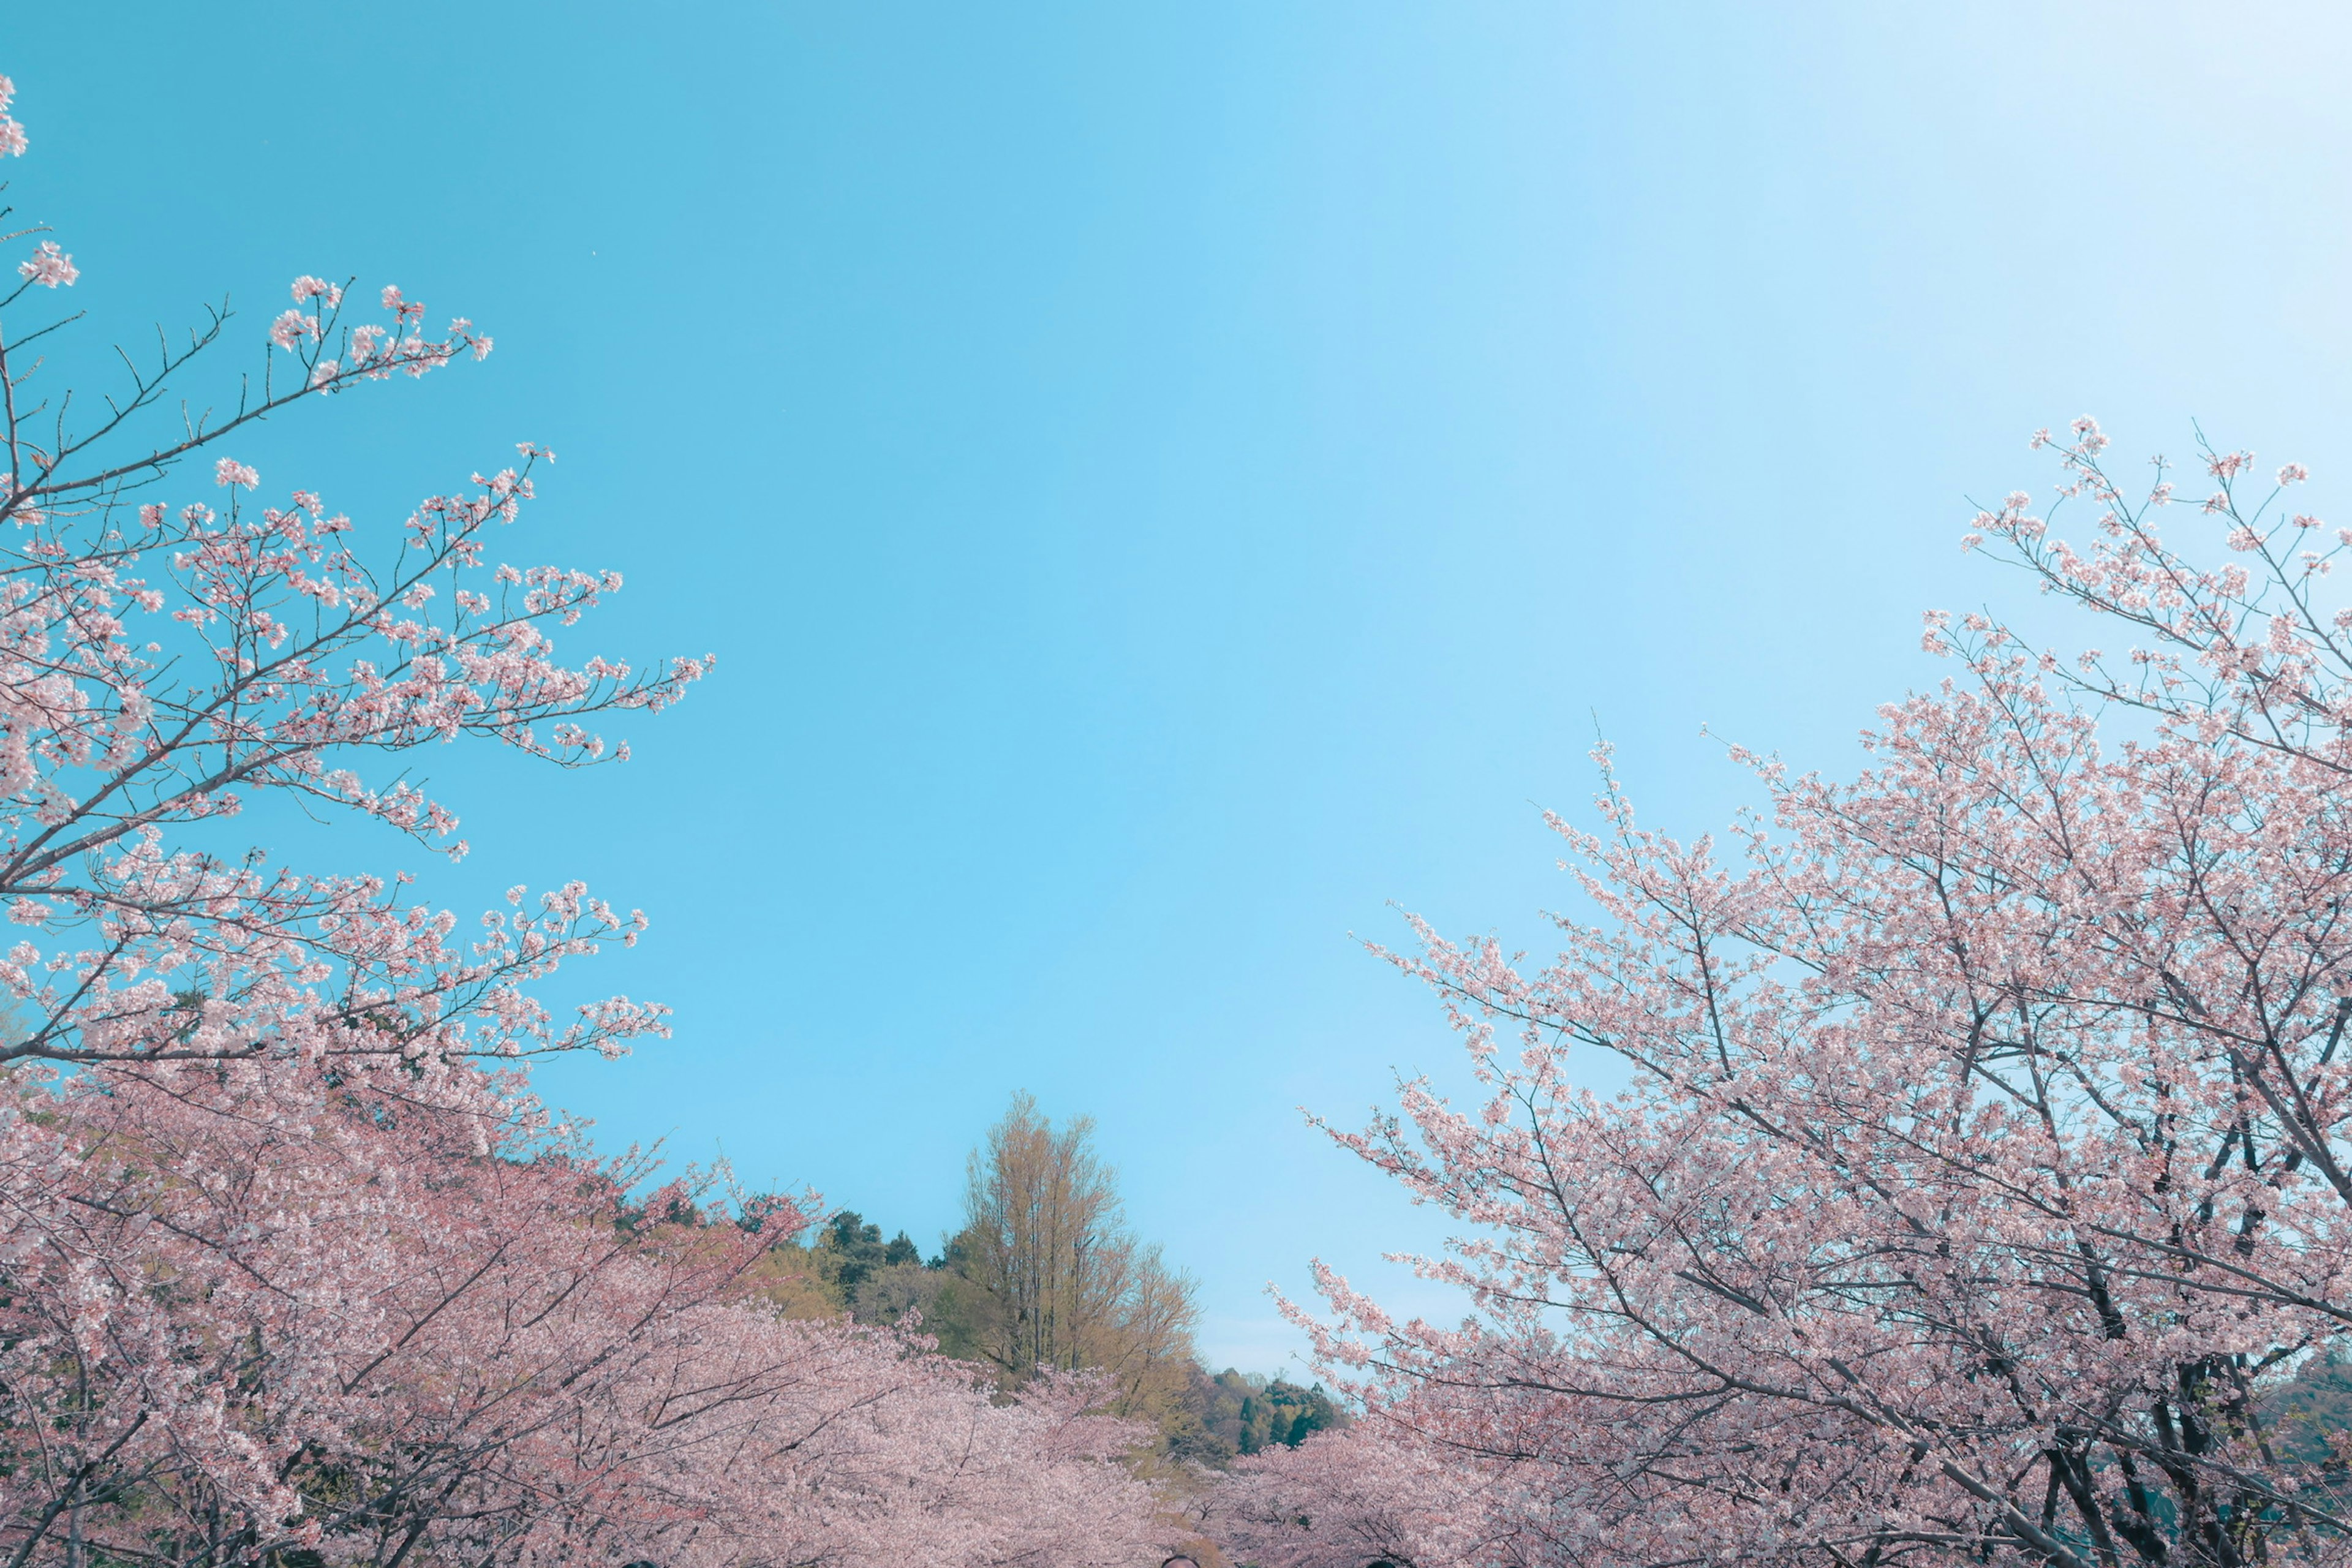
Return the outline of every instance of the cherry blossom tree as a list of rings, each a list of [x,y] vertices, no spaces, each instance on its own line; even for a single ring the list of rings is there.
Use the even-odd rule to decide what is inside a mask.
[[[424,500],[397,528],[359,526],[308,488],[267,504],[257,472],[225,448],[263,421],[490,353],[493,342],[462,317],[431,333],[422,306],[386,286],[366,312],[348,284],[298,278],[289,307],[252,340],[261,365],[218,410],[188,401],[177,389],[233,338],[234,317],[216,310],[181,344],[123,358],[122,384],[95,399],[42,388],[40,354],[79,318],[35,310],[83,275],[56,240],[37,241],[0,306],[0,900],[24,931],[0,969],[25,1026],[0,1058],[83,1063],[262,1054],[514,1055],[617,1045],[659,1026],[659,1011],[615,1000],[558,1025],[521,987],[606,937],[632,940],[642,922],[567,888],[526,913],[494,915],[479,941],[458,942],[455,917],[415,905],[379,878],[310,874],[194,845],[187,830],[232,817],[263,791],[278,791],[311,811],[366,816],[452,857],[465,852],[454,813],[391,767],[425,743],[477,736],[571,767],[621,755],[584,725],[594,715],[665,707],[709,668],[709,659],[679,659],[648,672],[599,656],[565,663],[551,639],[622,585],[618,574],[492,563],[491,543],[533,495],[533,470],[553,455],[526,442],[517,463]],[[22,153],[27,141],[0,86],[0,153]]]
[[[2205,451],[2213,491],[2177,540],[2159,529],[2173,483],[2129,495],[2104,465],[2106,438],[2086,420],[2059,443],[2061,506],[2088,510],[2088,542],[2061,543],[2021,494],[1983,515],[1972,536],[2133,642],[2124,656],[2042,654],[1990,617],[1930,616],[1927,645],[1958,667],[1939,688],[1885,708],[1860,778],[1840,784],[1751,755],[1771,814],[1737,824],[1727,853],[1645,827],[1604,767],[1596,832],[1558,822],[1593,916],[1560,921],[1562,952],[1545,966],[1427,929],[1399,964],[1435,986],[1468,1045],[1476,1102],[1457,1108],[1423,1079],[1402,1084],[1401,1110],[1338,1140],[1462,1223],[1449,1251],[1418,1267],[1466,1290],[1474,1311],[1457,1327],[1399,1321],[1331,1274],[1318,1347],[1367,1408],[1349,1440],[1458,1469],[1454,1545],[1396,1543],[1414,1563],[2234,1564],[2345,1560],[2352,1521],[2339,1467],[2294,1464],[2271,1425],[2272,1391],[2352,1328],[2352,614],[2327,596],[2328,568],[2352,540],[2289,504],[2300,466],[2257,488],[2248,453]],[[1337,1562],[1370,1546],[1334,1444],[1330,1458],[1259,1466],[1244,1483],[1290,1562]],[[1578,1083],[1601,1056],[1631,1071],[1632,1088],[1605,1100]]]
[[[1160,1500],[1118,1462],[1143,1433],[1099,1413],[1108,1393],[1085,1379],[1045,1379],[1011,1403],[913,1331],[787,1321],[760,1292],[763,1258],[817,1215],[811,1204],[731,1194],[720,1172],[656,1186],[646,1159],[602,1160],[530,1096],[521,1059],[664,1033],[662,1009],[614,998],[560,1021],[526,989],[566,960],[644,927],[572,885],[488,912],[473,934],[382,879],[299,871],[217,847],[239,811],[267,790],[310,811],[371,819],[437,853],[463,854],[454,814],[394,770],[415,747],[472,736],[572,768],[623,755],[585,727],[597,715],[662,709],[709,666],[560,659],[552,638],[621,586],[615,574],[492,563],[550,454],[535,447],[387,528],[354,522],[307,489],[263,504],[260,475],[225,446],[259,422],[488,354],[492,342],[461,318],[438,333],[394,287],[364,312],[351,285],[305,276],[253,347],[263,362],[225,413],[178,401],[178,385],[233,336],[227,313],[142,360],[99,403],[42,389],[39,357],[76,317],[26,317],[87,280],[69,251],[33,231],[0,312],[0,900],[23,933],[0,963],[17,1026],[0,1037],[0,1558],[7,1566],[660,1563],[665,1568],[934,1563],[980,1568],[1156,1562]],[[27,149],[0,78],[0,156]]]
[[[0,1246],[9,1289],[0,1310],[0,1547],[13,1563],[324,1561],[378,1564],[651,1561],[717,1568],[773,1563],[1129,1564],[1148,1556],[1160,1533],[1154,1494],[1117,1462],[1145,1429],[1096,1415],[1110,1389],[1050,1380],[1003,1407],[981,1369],[943,1360],[917,1336],[837,1321],[785,1321],[749,1288],[764,1248],[806,1226],[811,1210],[777,1200],[707,1209],[686,1182],[633,1199],[640,1161],[594,1162],[572,1132],[484,1075],[464,1068],[470,1102],[443,1089],[425,1102],[354,1074],[240,1061],[119,1068],[23,1089],[0,1174]]]

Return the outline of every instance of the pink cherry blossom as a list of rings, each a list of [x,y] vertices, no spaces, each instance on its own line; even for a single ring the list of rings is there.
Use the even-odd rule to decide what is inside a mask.
[[[280,349],[293,349],[305,342],[317,339],[320,333],[320,319],[306,314],[299,310],[288,310],[275,319],[268,333],[270,341]]]
[[[7,113],[16,91],[13,82],[5,76],[0,76],[0,156],[22,156],[26,150],[28,144],[23,126]]]
[[[50,289],[76,284],[80,274],[70,258],[54,241],[39,241],[33,256],[19,264],[18,273],[35,284]]]
[[[2247,451],[2209,454],[2207,464],[2208,471],[2215,478],[2226,482],[2251,468],[2253,454]]]

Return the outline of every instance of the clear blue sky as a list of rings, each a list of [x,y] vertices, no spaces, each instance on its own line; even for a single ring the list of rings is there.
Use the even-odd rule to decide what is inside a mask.
[[[1355,943],[1400,932],[1389,901],[1532,945],[1566,891],[1537,811],[1583,805],[1595,714],[1651,819],[1705,830],[1747,793],[1701,728],[1842,770],[1873,705],[1924,678],[1916,614],[2019,592],[1956,552],[1969,496],[2046,481],[2026,434],[2090,410],[2130,449],[2186,450],[2189,426],[2311,466],[2325,516],[2347,449],[2352,49],[2336,7],[2271,5],[900,5],[89,4],[11,14],[0,37],[34,153],[10,171],[20,213],[58,226],[100,331],[131,334],[228,292],[251,344],[299,270],[388,280],[497,334],[489,363],[290,422],[251,447],[273,489],[305,482],[385,521],[530,437],[561,452],[523,555],[624,570],[632,587],[575,649],[719,653],[720,673],[671,716],[626,727],[640,760],[582,778],[432,757],[478,852],[429,883],[454,902],[574,874],[656,919],[647,944],[583,979],[677,1005],[673,1043],[543,1079],[615,1141],[660,1135],[935,1239],[954,1217],[964,1153],[1016,1088],[1097,1120],[1139,1226],[1203,1279],[1210,1356],[1274,1371],[1295,1346],[1261,1293],[1318,1254],[1366,1273],[1431,1225],[1301,1127],[1300,1104],[1348,1118],[1455,1050],[1433,1006]],[[395,864],[392,847],[350,837],[329,865]]]

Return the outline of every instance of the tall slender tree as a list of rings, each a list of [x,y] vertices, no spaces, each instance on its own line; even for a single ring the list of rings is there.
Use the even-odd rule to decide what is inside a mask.
[[[1157,1244],[1145,1244],[1128,1227],[1115,1174],[1094,1151],[1092,1120],[1079,1116],[1056,1128],[1023,1092],[969,1161],[964,1226],[952,1248],[962,1283],[958,1303],[971,1348],[1016,1384],[1042,1370],[1101,1371],[1116,1380],[1121,1409],[1155,1415],[1163,1412],[1189,1374],[1197,1312],[1194,1281],[1168,1264]]]

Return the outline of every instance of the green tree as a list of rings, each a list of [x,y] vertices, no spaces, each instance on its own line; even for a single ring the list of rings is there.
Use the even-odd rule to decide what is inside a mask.
[[[1114,1173],[1095,1152],[1091,1119],[1078,1118],[1057,1129],[1023,1092],[969,1160],[964,1226],[943,1258],[957,1279],[942,1297],[942,1345],[983,1358],[1009,1384],[1024,1382],[1041,1369],[1099,1370],[1115,1379],[1121,1412],[1167,1423],[1182,1417],[1184,1389],[1193,1367],[1192,1335],[1198,1315],[1193,1279],[1168,1265],[1157,1245],[1146,1245],[1127,1227]]]
[[[847,1300],[854,1303],[858,1289],[882,1268],[920,1263],[919,1250],[903,1230],[886,1243],[877,1226],[865,1222],[857,1212],[845,1210],[835,1215],[825,1226],[817,1243],[831,1258],[832,1272]]]
[[[1183,1400],[1193,1419],[1171,1442],[1171,1453],[1189,1461],[1221,1467],[1235,1458],[1276,1446],[1295,1446],[1312,1432],[1348,1425],[1349,1415],[1318,1385],[1304,1388],[1290,1383],[1230,1369],[1214,1375],[1196,1368]]]

